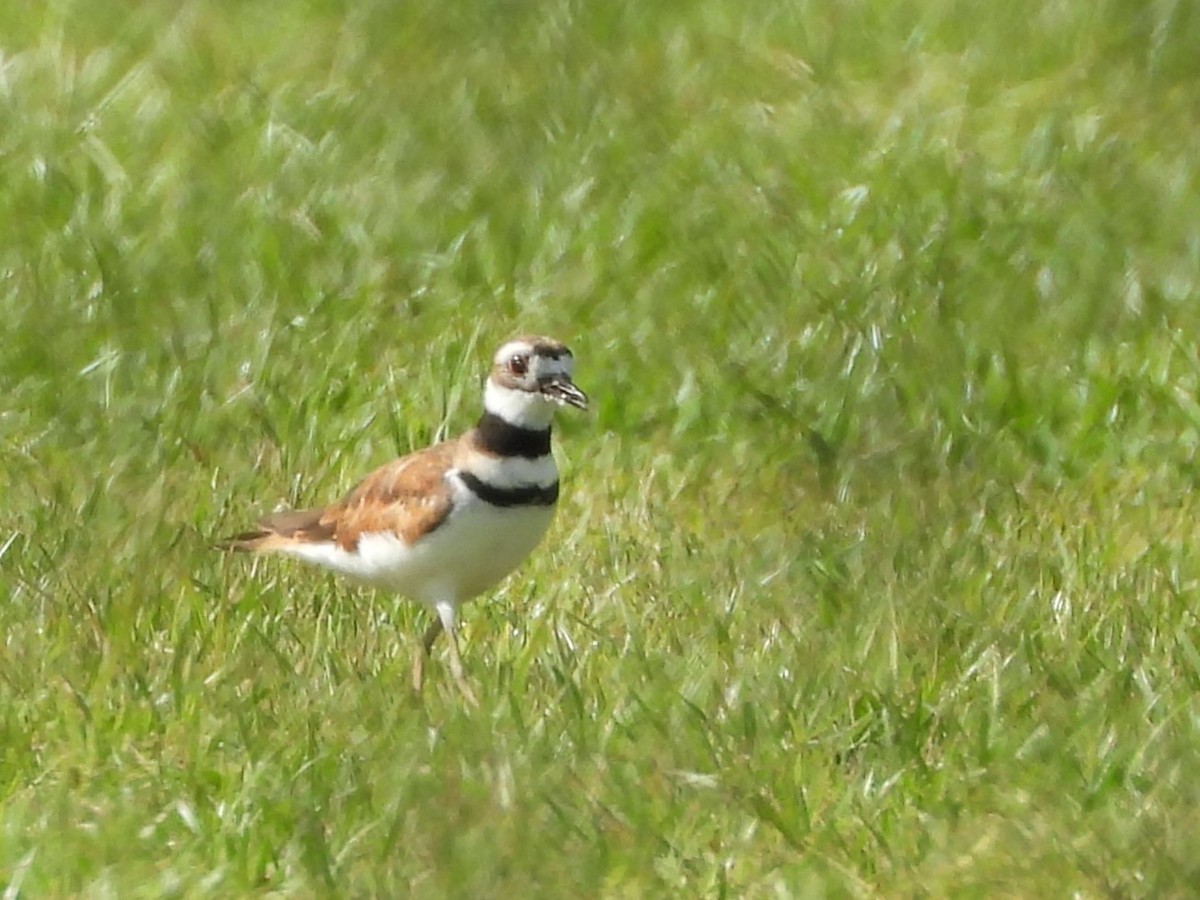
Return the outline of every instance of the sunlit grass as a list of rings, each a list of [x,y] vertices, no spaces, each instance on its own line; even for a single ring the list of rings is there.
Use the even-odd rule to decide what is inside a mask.
[[[2,5],[0,27],[0,579],[0,881],[12,895],[697,896],[976,894],[1163,896],[1188,891],[1198,870],[1196,449],[1200,441],[1200,127],[1196,123],[1200,21],[1187,4],[1033,2],[979,10],[964,4],[564,3],[529,5],[407,3]],[[284,562],[222,558],[210,543],[276,506],[330,500],[374,465],[470,424],[490,346],[524,331],[550,332],[572,344],[595,413],[563,420],[557,440],[565,491],[554,531],[520,575],[465,612],[466,662],[483,707],[465,711],[438,664],[423,699],[408,691],[407,666],[424,612]]]

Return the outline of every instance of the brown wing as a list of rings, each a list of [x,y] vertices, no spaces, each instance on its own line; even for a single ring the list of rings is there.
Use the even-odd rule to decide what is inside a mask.
[[[346,550],[354,549],[363,533],[391,531],[408,543],[433,530],[444,521],[451,508],[451,492],[444,476],[453,464],[457,442],[448,441],[399,459],[378,469],[353,488],[342,500],[326,509],[319,522],[321,529],[332,529],[335,541]]]
[[[394,461],[379,468],[364,479],[339,501],[326,507],[272,514],[261,519],[256,530],[235,536],[217,545],[225,549],[264,551],[284,549],[289,544],[334,541],[347,551],[355,550],[363,533],[392,531],[408,544],[439,526],[449,513],[451,505],[450,490],[444,479],[445,472],[453,465],[456,443],[448,441]]]

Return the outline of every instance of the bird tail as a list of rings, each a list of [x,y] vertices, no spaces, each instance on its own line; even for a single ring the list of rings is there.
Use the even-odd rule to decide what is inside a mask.
[[[267,552],[278,551],[298,542],[306,542],[331,539],[332,528],[321,521],[325,511],[324,507],[278,513],[262,518],[255,529],[240,533],[218,541],[215,545],[217,549],[236,552]]]

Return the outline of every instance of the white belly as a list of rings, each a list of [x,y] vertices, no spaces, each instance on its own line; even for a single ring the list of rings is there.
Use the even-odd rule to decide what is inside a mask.
[[[332,542],[294,546],[286,553],[336,571],[372,587],[389,590],[430,605],[441,603],[459,604],[491,588],[523,562],[544,535],[553,517],[553,506],[496,508],[474,497],[459,495],[461,505],[431,533],[410,546],[388,533],[362,534],[356,550],[348,552]]]

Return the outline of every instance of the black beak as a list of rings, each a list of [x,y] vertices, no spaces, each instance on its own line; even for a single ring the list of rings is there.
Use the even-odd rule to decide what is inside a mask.
[[[570,405],[585,411],[588,406],[588,399],[586,394],[581,390],[565,375],[558,374],[540,380],[539,385],[542,394],[551,398],[561,405]]]

